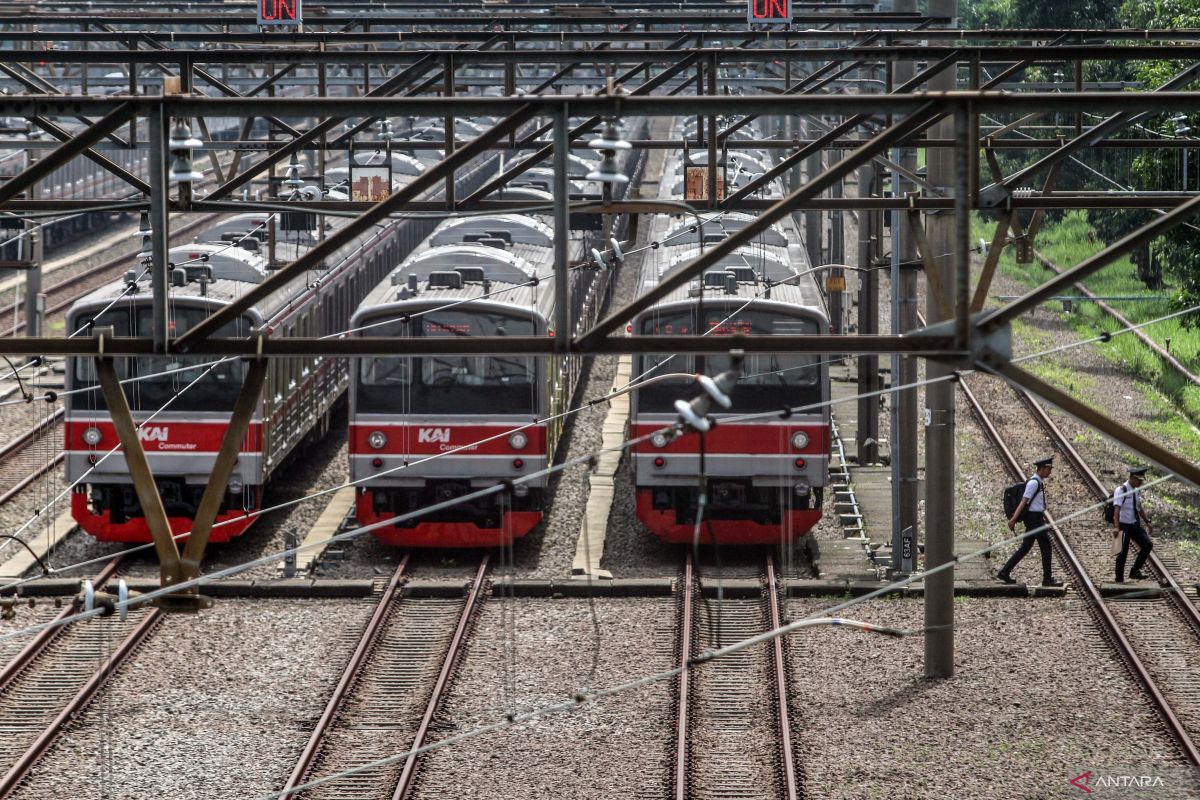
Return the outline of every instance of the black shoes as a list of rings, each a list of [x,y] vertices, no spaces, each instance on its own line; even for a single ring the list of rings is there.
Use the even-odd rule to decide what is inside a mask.
[[[1149,580],[1149,576],[1139,572],[1131,572],[1128,577],[1132,580],[1139,580],[1137,581]]]
[[[1064,585],[1062,581],[1057,580],[1053,578],[1043,580],[1041,585],[1044,587],[1061,587]]]
[[[996,578],[999,581],[1005,584],[1015,584],[1017,581],[1009,575],[1004,573],[997,573]]]

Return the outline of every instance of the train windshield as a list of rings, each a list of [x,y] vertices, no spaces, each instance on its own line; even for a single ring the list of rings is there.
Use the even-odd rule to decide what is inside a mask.
[[[188,357],[173,354],[165,357],[114,359],[118,377],[123,380],[134,379],[122,385],[132,411],[198,411],[231,412],[246,374],[242,359],[215,359],[211,357]],[[116,337],[152,335],[152,309],[149,305],[136,304],[128,307],[117,306],[94,318],[94,327],[112,327]],[[76,408],[106,408],[93,359],[77,357],[74,361],[74,388],[80,390],[93,389],[76,395],[73,401]],[[177,306],[169,310],[168,332],[171,337],[178,336],[198,323],[208,315],[209,309]],[[243,318],[224,326],[214,335],[218,337],[248,336],[252,325],[248,319]]]
[[[358,410],[367,413],[433,414],[528,414],[537,412],[537,365],[535,357],[481,356],[440,356],[363,358],[360,362],[357,397]],[[438,338],[472,336],[532,336],[535,332],[533,319],[492,312],[443,310],[422,313],[403,320],[394,320],[368,328],[363,335]]]
[[[743,365],[743,374],[732,394],[733,406],[730,413],[766,411],[819,403],[822,399],[820,356],[815,355],[758,353],[746,355]],[[685,335],[708,332],[710,336],[741,334],[750,335],[810,335],[819,333],[818,322],[813,318],[784,317],[773,311],[744,309],[724,304],[705,304],[703,325],[697,325],[696,308],[649,315],[641,321],[639,333],[643,335]],[[680,374],[679,378],[663,380],[640,389],[636,394],[637,407],[642,412],[673,412],[675,400],[692,398],[699,389],[689,376],[698,373],[713,376],[728,368],[731,359],[724,355],[654,355],[641,356],[635,374],[648,378],[661,375]]]

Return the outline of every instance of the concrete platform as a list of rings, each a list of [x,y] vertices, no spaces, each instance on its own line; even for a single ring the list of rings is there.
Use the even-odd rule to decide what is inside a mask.
[[[310,574],[319,561],[328,545],[319,543],[324,542],[339,532],[345,519],[354,507],[356,488],[351,486],[342,488],[333,493],[325,508],[300,545],[300,549],[296,556],[296,570],[298,574]],[[281,560],[277,565],[278,573],[283,574],[286,565]]]
[[[18,580],[32,569],[37,569],[37,561],[34,554],[44,562],[60,541],[76,530],[77,526],[69,509],[62,513],[51,523],[48,532],[41,530],[28,541],[29,548],[23,547],[15,542],[8,541],[8,546],[16,549],[15,555],[0,565],[0,585]]]
[[[612,573],[600,568],[612,505],[616,489],[614,484],[615,476],[624,453],[618,448],[627,437],[627,427],[630,411],[630,395],[624,394],[611,399],[602,430],[602,452],[589,479],[589,492],[572,567],[572,576],[578,578],[590,576],[605,579],[612,579]],[[633,357],[624,355],[619,357],[611,392],[630,383]]]

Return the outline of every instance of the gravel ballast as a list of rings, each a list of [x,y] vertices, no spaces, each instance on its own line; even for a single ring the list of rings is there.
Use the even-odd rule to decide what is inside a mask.
[[[528,798],[661,797],[666,794],[669,765],[673,754],[670,681],[641,688],[433,752],[425,756],[414,798]],[[509,699],[519,710],[563,701],[586,683],[599,689],[671,666],[675,636],[675,606],[671,600],[608,600],[596,602],[600,631],[597,669],[589,682],[596,641],[587,601],[540,601],[491,599],[484,606],[453,687],[435,723],[438,739],[500,719],[504,713],[505,616],[515,636],[515,692]]]
[[[95,797],[188,800],[227,800],[259,796],[278,786],[290,771],[326,701],[373,606],[373,601],[225,601],[198,615],[170,615],[31,774],[14,796],[23,800]]]
[[[814,628],[792,636],[788,642],[793,685],[791,704],[809,795],[823,800],[934,797],[1053,798],[1075,796],[1068,780],[1088,770],[1119,775],[1175,774],[1176,785],[1156,797],[1197,797],[1178,784],[1179,754],[1143,695],[1077,602],[1054,600],[963,599],[956,602],[955,678],[944,681],[923,680],[923,638],[894,639],[845,629]],[[922,627],[922,603],[908,600],[875,600],[841,613],[846,617],[902,628]],[[794,619],[830,606],[829,600],[796,601],[788,606]]]

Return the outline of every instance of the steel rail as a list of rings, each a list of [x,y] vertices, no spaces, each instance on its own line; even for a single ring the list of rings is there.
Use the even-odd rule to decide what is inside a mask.
[[[1136,681],[1142,685],[1152,704],[1189,763],[1194,766],[1200,766],[1200,752],[1149,671],[1136,652],[1087,574],[1083,565],[1050,515],[1046,514],[1049,529],[1060,555],[1103,631],[1132,672]],[[959,385],[986,434],[996,447],[1013,478],[1020,480],[1024,475],[1016,458],[1004,442],[998,431],[967,384],[965,378],[960,378]]]
[[[47,296],[71,292],[80,282],[127,264],[136,251],[134,250],[111,258],[97,265],[48,287],[43,291]],[[209,224],[219,214],[205,214],[171,231],[171,237],[186,236],[198,228]],[[44,313],[51,315],[70,307],[75,301],[95,290],[89,289],[69,295],[68,299],[47,306]],[[24,305],[22,300],[7,305],[0,309],[0,316],[12,313]],[[22,318],[11,331],[23,330],[27,324]]]
[[[0,672],[0,693],[6,690],[15,678],[55,640],[63,633],[67,626],[60,623],[78,612],[73,605],[68,605],[55,618],[52,625],[38,632],[12,660]],[[102,588],[115,573],[122,560],[119,556],[109,561],[93,581],[95,588]]]
[[[1200,377],[1189,370],[1175,357],[1140,329],[1136,328],[1131,321],[1088,289],[1082,282],[1077,282],[1073,285],[1084,296],[1090,299],[1106,314],[1114,319],[1122,328],[1129,329],[1138,339],[1161,359],[1167,363],[1194,386],[1200,386]],[[1044,267],[1058,276],[1063,271],[1043,254],[1034,249],[1035,256]]]
[[[63,408],[59,407],[48,417],[36,423],[21,434],[0,447],[0,463],[21,449],[31,441],[44,432],[45,429],[59,422],[64,412]]]
[[[408,797],[413,787],[420,756],[416,751],[423,747],[435,716],[447,691],[466,637],[470,622],[479,603],[490,567],[491,557],[489,553],[484,555],[474,577],[452,638],[417,732],[409,749],[410,753],[406,760],[398,782],[392,796],[393,800],[403,800]]]
[[[781,753],[781,763],[787,800],[799,800],[801,792],[796,775],[794,754],[792,742],[788,699],[789,695],[786,663],[783,648],[783,636],[777,636],[772,639],[772,658],[777,698],[779,735],[778,743]],[[768,608],[770,629],[775,630],[782,626],[782,617],[779,606],[779,591],[777,583],[773,556],[768,553],[766,565],[767,592],[766,597]]]
[[[678,682],[676,750],[674,772],[674,800],[688,800],[688,791],[687,771],[689,755],[688,739],[689,735],[688,715],[690,703],[690,674],[689,663],[691,658],[694,609],[694,569],[693,556],[689,553],[686,557],[683,580],[681,584],[680,619],[680,647],[678,661],[680,671]]]
[[[1055,443],[1055,448],[1062,452],[1067,459],[1082,477],[1097,500],[1106,499],[1111,495],[1098,476],[1084,460],[1037,400],[1026,391],[1013,389],[1031,412],[1040,426],[1051,436]],[[1169,589],[1168,600],[1179,612],[1196,635],[1200,638],[1200,612],[1187,596],[1181,586],[1152,548],[1148,560],[1160,584],[1166,584]]]
[[[360,669],[365,659],[375,647],[384,628],[384,623],[399,599],[399,589],[410,560],[410,553],[405,553],[385,589],[345,669],[294,768],[281,790],[285,793],[304,782],[311,767],[335,718],[360,674]]]
[[[49,429],[59,424],[64,413],[64,408],[60,405],[50,416],[33,425],[23,433],[0,448],[0,464],[16,455],[39,437],[47,434]],[[35,466],[33,470],[7,488],[0,496],[1,506],[34,481],[63,461],[64,453],[59,449],[52,458],[41,462]]]
[[[147,612],[144,618],[59,713],[45,730],[0,780],[0,798],[8,798],[41,757],[46,752],[66,726],[79,714],[120,665],[126,661],[164,617],[164,612],[157,607]]]

